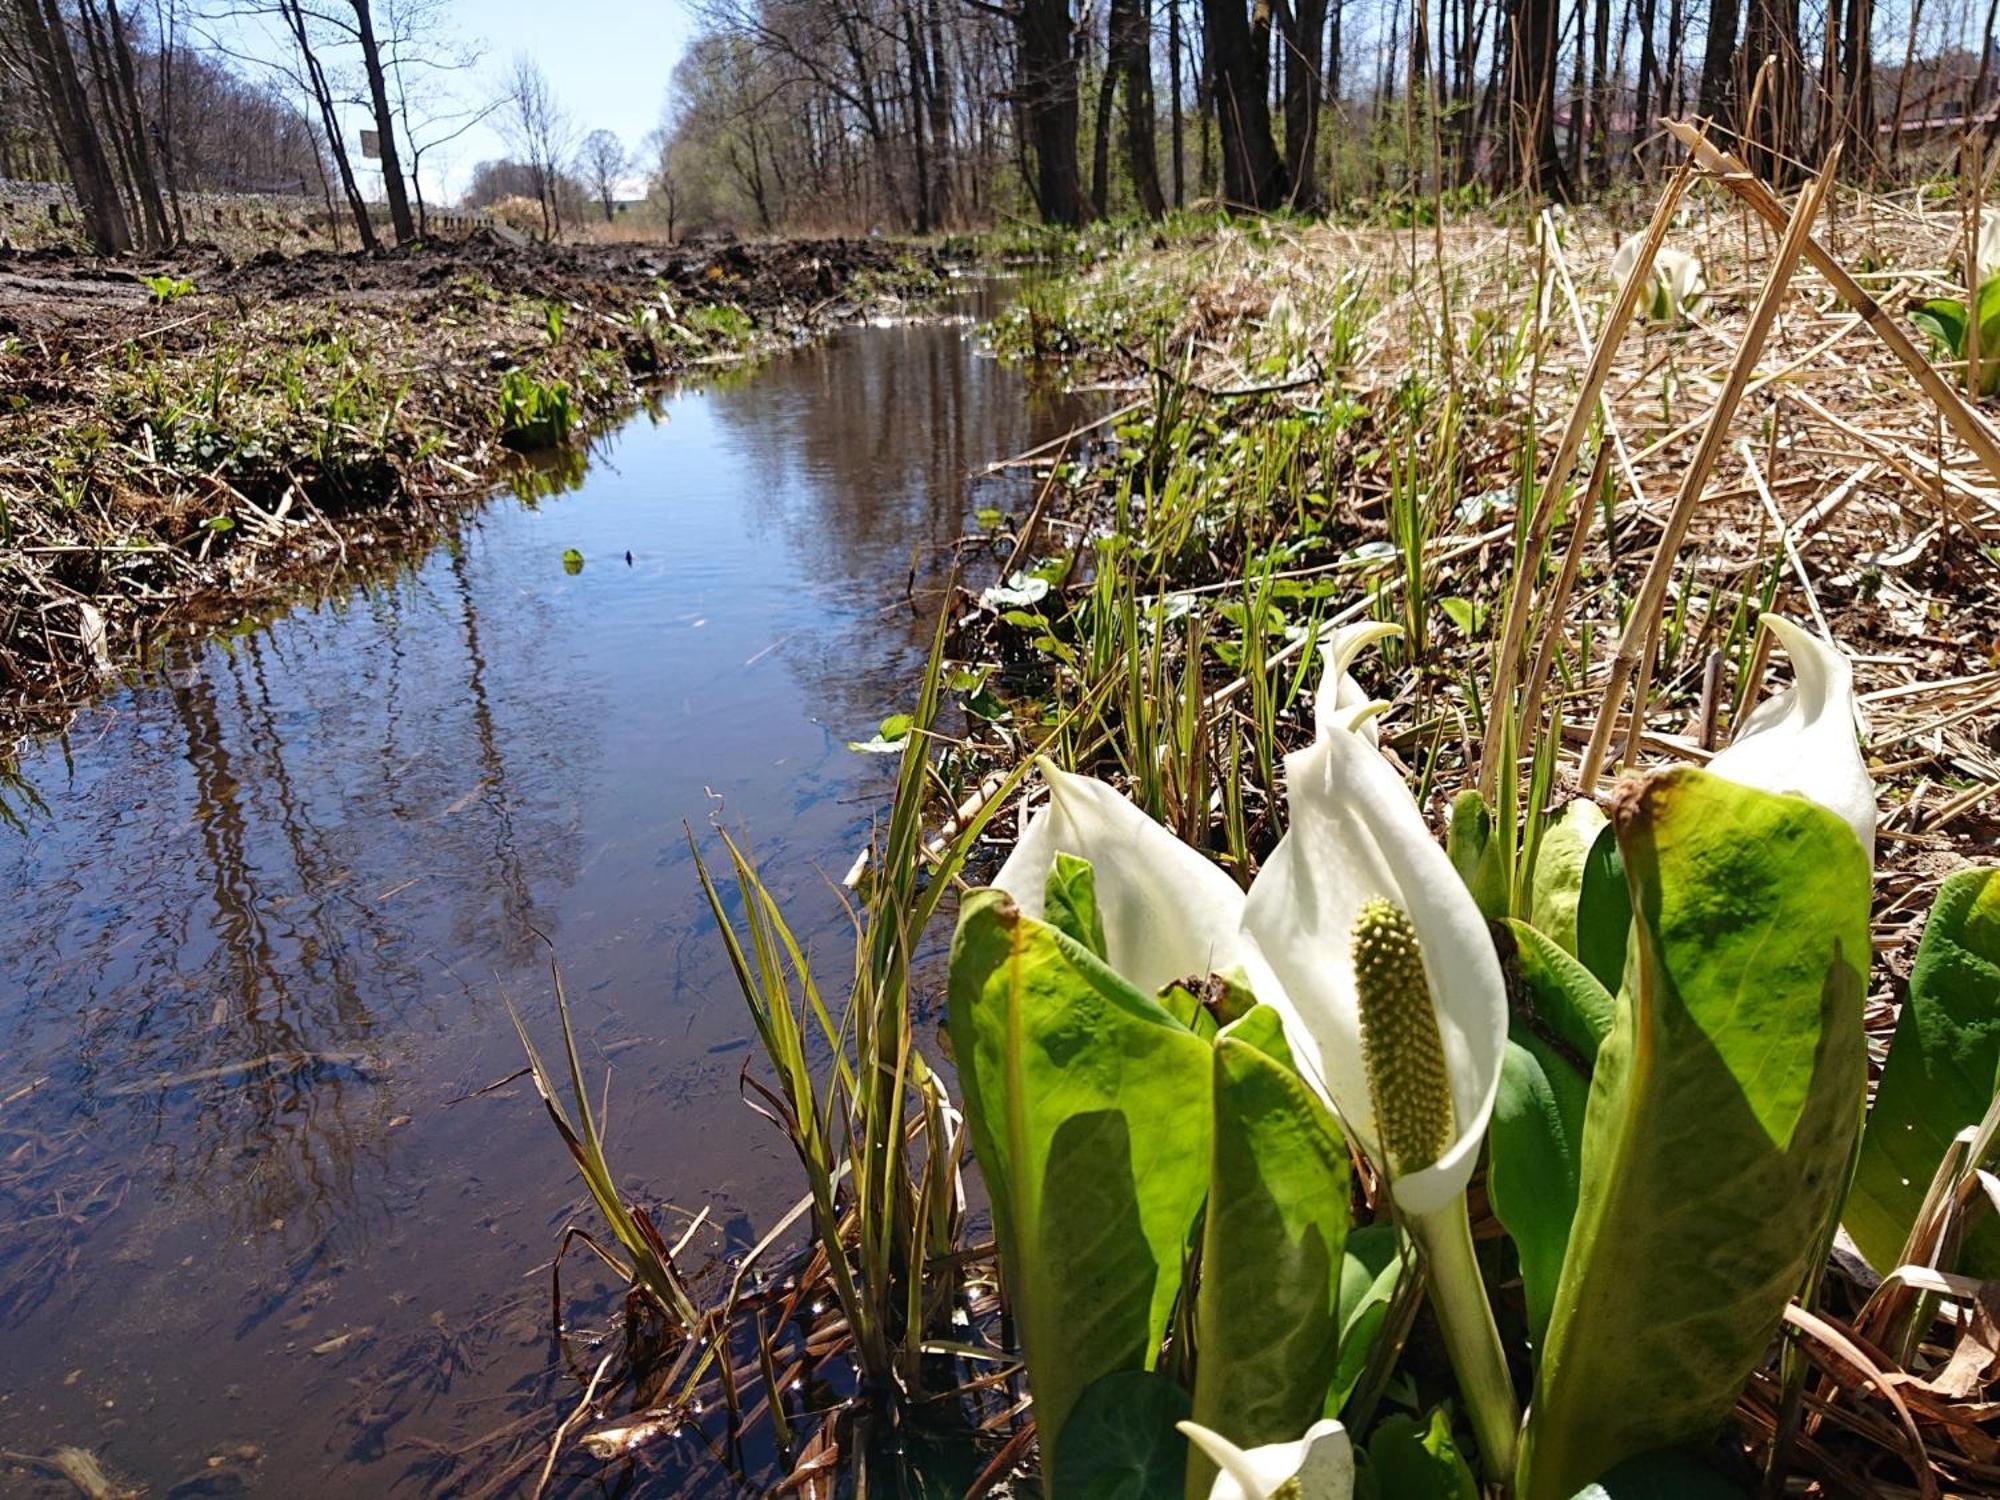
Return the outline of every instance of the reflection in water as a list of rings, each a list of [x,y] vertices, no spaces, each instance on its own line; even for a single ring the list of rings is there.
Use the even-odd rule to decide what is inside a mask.
[[[7,798],[22,827],[0,832],[0,1449],[37,1452],[76,1442],[160,1493],[194,1473],[211,1489],[422,1493],[462,1479],[461,1451],[488,1433],[534,1442],[552,1386],[542,1271],[577,1188],[533,1098],[510,1079],[520,1061],[502,999],[547,1028],[545,936],[562,958],[592,1069],[611,1067],[614,1158],[640,1191],[741,1224],[767,1219],[792,1191],[786,1147],[747,1116],[735,1093],[746,1033],[689,870],[683,829],[723,812],[748,834],[809,932],[837,933],[841,911],[820,876],[844,866],[887,785],[885,767],[843,749],[905,696],[928,629],[902,597],[912,561],[929,577],[977,505],[1022,510],[1025,480],[965,481],[969,471],[1068,429],[1078,412],[1034,399],[950,327],[866,328],[774,361],[753,379],[680,394],[604,441],[576,493],[491,507],[410,566],[229,641],[181,649],[156,679],[113,695],[61,742],[30,748]],[[0,1463],[0,1490],[41,1482]]]

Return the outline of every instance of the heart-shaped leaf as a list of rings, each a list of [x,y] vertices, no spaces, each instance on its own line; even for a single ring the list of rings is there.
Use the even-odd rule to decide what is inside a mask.
[[[1537,1351],[1542,1347],[1576,1208],[1588,1082],[1572,1062],[1533,1033],[1517,1027],[1507,1047],[1489,1131],[1487,1191],[1492,1209],[1514,1241],[1520,1262],[1530,1339]]]
[[[1599,1050],[1586,1116],[1579,1197],[1520,1456],[1519,1500],[1564,1500],[1624,1459],[1702,1437],[1722,1422],[1760,1359],[1829,1228],[1859,1123],[1866,1069],[1861,1020],[1869,946],[1870,867],[1849,825],[1803,796],[1766,793],[1681,767],[1621,787],[1614,817],[1634,910],[1630,975],[1612,1032]]]
[[[1142,1371],[1119,1371],[1099,1378],[1079,1394],[1054,1453],[1048,1490],[1061,1500],[1181,1500],[1189,1445],[1175,1425],[1190,1415],[1187,1391],[1163,1375]]]
[[[1349,1222],[1349,1161],[1344,1141],[1327,1107],[1293,1069],[1275,1011],[1261,1005],[1222,1031],[1214,1044],[1214,1122],[1208,1203],[1203,1223],[1202,1274],[1196,1304],[1194,1420],[1245,1449],[1295,1439],[1321,1415],[1337,1366],[1339,1285]],[[1188,1494],[1205,1497],[1216,1470],[1198,1453],[1189,1464]]]
[[[964,901],[950,959],[948,1023],[976,1151],[990,1195],[1007,1292],[1026,1355],[1042,1442],[1055,1452],[1070,1408],[1086,1385],[1112,1371],[1152,1368],[1180,1284],[1183,1259],[1208,1184],[1212,1047],[1056,927],[1024,917],[1003,891],[972,892]]]
[[[1843,1215],[1848,1231],[1870,1262],[1885,1273],[1895,1265],[1933,1175],[1956,1133],[1981,1121],[1992,1099],[2000,1069],[2000,868],[1961,871],[1942,883],[1925,926]],[[1982,1218],[1961,1249],[1959,1270],[1984,1278],[2000,1276],[2000,1220]]]

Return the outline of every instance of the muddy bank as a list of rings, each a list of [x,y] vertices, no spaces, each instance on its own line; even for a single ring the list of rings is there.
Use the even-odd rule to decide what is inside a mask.
[[[54,250],[0,254],[0,739],[35,723],[57,722],[105,674],[142,657],[163,626],[233,618],[301,585],[331,579],[522,471],[518,449],[536,445],[518,409],[562,394],[578,426],[629,408],[646,382],[693,366],[743,358],[941,285],[943,264],[930,249],[878,241],[523,247],[483,234],[465,241],[369,254],[319,251],[238,259],[210,246],[160,260],[106,262]],[[535,460],[526,487],[563,488],[581,469],[579,443]],[[504,431],[503,388],[513,395],[516,432]]]

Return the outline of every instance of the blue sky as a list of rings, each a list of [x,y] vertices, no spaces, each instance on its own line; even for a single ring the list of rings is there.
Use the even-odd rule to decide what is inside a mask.
[[[690,16],[675,0],[455,0],[461,33],[485,51],[484,71],[494,79],[508,70],[516,53],[532,55],[548,78],[554,95],[573,120],[578,137],[596,128],[611,129],[634,151],[659,122],[672,69],[693,29]],[[449,196],[461,190],[477,160],[505,154],[505,142],[483,125],[451,145],[455,155],[445,190]]]
[[[552,93],[572,121],[576,139],[599,127],[614,131],[634,153],[660,120],[672,70],[693,30],[692,19],[678,0],[448,0],[459,37],[484,53],[476,72],[452,85],[467,106],[499,95],[517,54],[534,57],[549,81]],[[479,161],[508,154],[497,114],[446,145],[427,152],[423,165],[425,194],[434,202],[456,199]],[[215,23],[231,48],[253,56],[285,55],[286,44],[275,24],[267,30],[252,22]],[[379,175],[359,156],[358,131],[373,123],[361,109],[349,109],[346,134],[365,193],[379,191]]]

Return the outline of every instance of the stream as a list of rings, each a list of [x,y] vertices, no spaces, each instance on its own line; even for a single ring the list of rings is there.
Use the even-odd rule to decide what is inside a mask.
[[[706,385],[682,385],[594,444],[579,487],[535,502],[498,496],[425,553],[348,591],[170,653],[162,669],[116,686],[59,738],[23,746],[19,769],[40,807],[9,798],[24,826],[0,831],[0,1370],[0,1493],[65,1497],[77,1489],[18,1457],[87,1448],[119,1486],[156,1496],[480,1494],[486,1454],[542,1438],[578,1393],[551,1344],[548,1265],[565,1222],[590,1222],[572,1166],[526,1078],[509,1002],[547,1050],[557,1038],[548,960],[561,962],[587,1071],[610,1072],[611,1159],[636,1198],[710,1212],[732,1246],[746,1248],[800,1189],[790,1145],[739,1097],[750,1031],[694,875],[685,829],[739,831],[836,980],[851,951],[834,883],[883,810],[895,761],[848,750],[912,697],[929,625],[904,597],[913,558],[928,580],[982,507],[1024,516],[1034,496],[1025,470],[975,474],[1082,421],[1081,403],[1040,393],[978,349],[963,321],[858,327]],[[949,310],[985,316],[999,290],[985,285]]]

